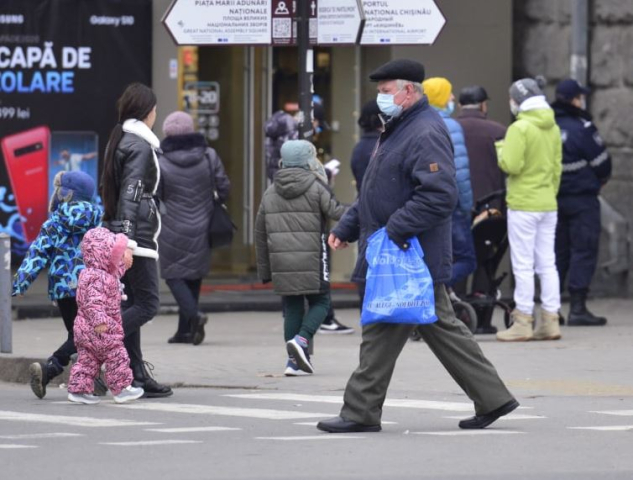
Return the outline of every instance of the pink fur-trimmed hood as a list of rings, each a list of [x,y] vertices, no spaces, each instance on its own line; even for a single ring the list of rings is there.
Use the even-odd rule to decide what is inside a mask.
[[[134,248],[133,242],[129,241],[128,237],[123,234],[115,234],[104,228],[98,227],[87,232],[84,237],[81,246],[84,262],[87,268],[93,268],[120,276],[124,273],[121,269],[122,261],[126,248]]]

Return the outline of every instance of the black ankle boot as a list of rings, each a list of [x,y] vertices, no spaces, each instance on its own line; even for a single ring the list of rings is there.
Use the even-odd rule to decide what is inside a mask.
[[[165,385],[158,383],[153,377],[152,372],[154,368],[153,365],[148,362],[144,362],[140,364],[135,364],[131,366],[134,378],[133,386],[143,388],[145,392],[142,398],[158,398],[170,396],[174,393],[171,388]]]
[[[46,387],[50,381],[50,380],[59,375],[63,372],[64,368],[55,357],[51,357],[45,362],[34,362],[29,366],[30,380],[30,385],[33,392],[40,399],[44,398],[46,394]]]
[[[587,309],[586,304],[586,294],[582,292],[571,293],[570,311],[567,323],[570,326],[604,326],[607,322],[606,318],[596,316]]]

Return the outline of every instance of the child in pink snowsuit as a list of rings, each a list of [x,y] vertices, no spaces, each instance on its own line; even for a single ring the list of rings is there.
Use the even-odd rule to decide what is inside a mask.
[[[136,246],[124,234],[112,234],[108,229],[99,227],[91,230],[86,233],[81,244],[81,248],[86,269],[80,272],[77,290],[78,313],[74,325],[74,336],[78,354],[77,362],[73,365],[68,386],[68,398],[72,403],[99,404],[99,397],[93,395],[93,382],[99,373],[101,365],[105,365],[105,376],[106,382],[117,403],[134,400],[143,395],[143,388],[132,387],[133,375],[129,366],[130,361],[123,343],[124,336],[121,313],[122,287],[120,279],[132,263],[131,249]]]

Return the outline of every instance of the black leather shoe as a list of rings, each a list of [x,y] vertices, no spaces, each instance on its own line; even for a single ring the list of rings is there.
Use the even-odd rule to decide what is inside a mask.
[[[205,332],[204,327],[208,321],[208,317],[199,311],[195,319],[192,323],[192,341],[193,345],[198,345],[202,343],[205,337]]]
[[[193,337],[191,333],[180,334],[177,333],[168,339],[167,343],[172,344],[191,344],[193,341]]]
[[[381,431],[381,425],[365,425],[346,420],[340,417],[336,417],[334,418],[318,422],[317,427],[319,430],[331,433],[341,433],[364,432],[377,432]]]
[[[463,429],[483,429],[490,425],[498,419],[510,413],[520,406],[516,400],[512,400],[486,415],[476,415],[473,417],[463,420],[459,422],[459,427]]]

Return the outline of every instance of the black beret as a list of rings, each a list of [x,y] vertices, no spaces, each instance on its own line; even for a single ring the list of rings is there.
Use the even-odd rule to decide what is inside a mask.
[[[369,75],[370,81],[394,80],[398,79],[421,83],[425,78],[425,73],[424,66],[420,63],[412,60],[404,59],[397,59],[384,64]]]
[[[459,104],[464,105],[472,105],[481,103],[489,99],[488,95],[486,91],[483,87],[479,86],[469,86],[463,88],[460,93],[459,98]]]

